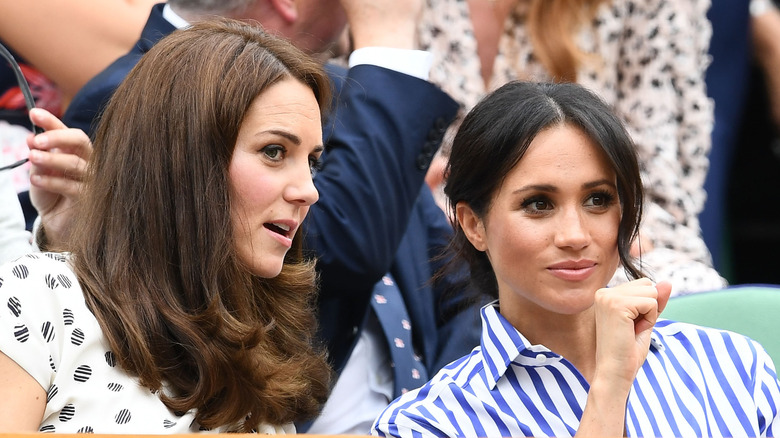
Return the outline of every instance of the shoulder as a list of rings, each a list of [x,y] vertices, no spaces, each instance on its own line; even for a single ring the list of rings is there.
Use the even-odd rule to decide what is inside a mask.
[[[85,304],[83,294],[76,277],[68,263],[68,254],[52,253],[27,254],[16,260],[0,266],[0,350],[16,362],[41,383],[42,387],[47,388],[53,368],[48,365],[58,356],[63,347],[62,339],[63,327],[73,321],[74,315],[89,314]]]
[[[484,383],[484,372],[481,354],[478,347],[469,355],[455,361],[441,370],[428,382],[420,388],[406,393],[392,402],[379,416],[372,427],[373,433],[388,436],[426,435],[431,436],[457,436],[459,426],[449,420],[451,415],[481,404],[475,394],[482,393],[482,388],[488,387]],[[474,391],[474,386],[481,387]]]
[[[20,282],[24,282],[27,284],[38,284],[42,279],[48,282],[53,289],[60,285],[56,277],[61,277],[65,282],[72,283],[70,280],[75,279],[75,275],[68,264],[70,257],[68,253],[29,253],[14,260],[6,263],[0,266],[0,290],[6,289]]]
[[[71,268],[69,262],[70,256],[66,253],[31,253],[0,266],[0,305],[7,304],[3,310],[9,310],[14,317],[20,317],[26,309],[28,317],[42,318],[46,315],[54,315],[61,316],[61,306],[74,301],[83,303],[83,295],[75,274]],[[36,310],[30,313],[30,307]]]
[[[756,341],[746,336],[735,332],[668,320],[660,320],[656,325],[655,333],[659,335],[667,356],[674,356],[676,360],[694,361],[701,368],[706,370],[715,367],[723,369],[732,367],[736,370],[753,370],[753,375],[758,368],[763,368],[767,362],[771,364],[772,360],[761,345]]]

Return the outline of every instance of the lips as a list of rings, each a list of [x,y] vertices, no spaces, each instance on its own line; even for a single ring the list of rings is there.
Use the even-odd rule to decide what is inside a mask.
[[[264,227],[273,232],[281,235],[287,238],[290,238],[291,231],[292,227],[287,224],[279,222],[271,222],[269,223],[263,223]]]
[[[561,279],[569,281],[582,281],[590,277],[590,276],[596,269],[597,263],[590,260],[581,260],[577,261],[566,261],[554,264],[548,267],[547,270],[553,275]]]

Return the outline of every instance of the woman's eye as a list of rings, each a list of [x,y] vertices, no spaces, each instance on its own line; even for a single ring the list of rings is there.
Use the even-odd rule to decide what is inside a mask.
[[[552,205],[549,201],[545,199],[536,198],[532,198],[523,202],[522,206],[525,210],[533,212],[539,212],[548,210],[552,209]]]
[[[279,145],[271,145],[264,147],[261,151],[265,156],[274,161],[278,161],[284,158],[285,151],[283,147]]]
[[[319,158],[315,156],[311,156],[309,159],[309,165],[312,176],[316,175],[316,173],[322,169],[322,160]]]
[[[590,196],[586,202],[586,205],[590,206],[599,207],[605,207],[609,206],[614,198],[611,194],[605,193],[598,193]]]

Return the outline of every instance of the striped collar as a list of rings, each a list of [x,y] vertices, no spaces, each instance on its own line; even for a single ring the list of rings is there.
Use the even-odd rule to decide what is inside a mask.
[[[560,361],[564,358],[543,345],[535,345],[528,341],[498,310],[498,299],[481,308],[482,328],[481,346],[482,354],[482,363],[486,373],[487,382],[490,389],[494,389],[498,381],[506,372],[509,368],[511,363],[526,367],[543,367]],[[661,351],[665,349],[660,334],[654,328],[651,334],[651,347]]]

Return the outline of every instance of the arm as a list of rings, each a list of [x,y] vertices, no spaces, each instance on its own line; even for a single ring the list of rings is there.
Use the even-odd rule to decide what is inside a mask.
[[[46,404],[47,394],[34,378],[4,353],[0,352],[0,430],[4,432],[20,433],[25,432],[38,432],[43,416]]]
[[[317,257],[320,276],[319,310],[321,338],[344,346],[338,349],[331,344],[329,350],[337,363],[345,357],[355,333],[352,329],[361,325],[373,285],[389,270],[407,226],[413,206],[423,184],[425,170],[457,105],[435,87],[425,81],[378,67],[360,66],[350,69],[337,109],[326,128],[333,131],[327,142],[323,168],[315,178],[315,185],[320,193],[320,201],[313,205],[307,219],[306,246]]]
[[[436,87],[424,80],[373,65],[357,65],[335,80],[343,86],[335,95],[335,107],[324,130],[326,145],[323,168],[313,180],[321,196],[307,217],[306,246],[317,258],[320,277],[319,311],[321,315],[320,338],[344,345],[343,350],[330,345],[331,355],[344,358],[354,336],[353,327],[360,327],[373,285],[389,270],[407,225],[411,211],[422,186],[425,172],[447,126],[457,110],[457,104]],[[355,49],[392,44],[375,32],[385,25],[394,30],[412,28],[401,23],[395,25],[382,21],[374,30],[368,17],[378,21],[385,16],[399,19],[399,7],[410,2],[343,0],[350,22],[359,17],[352,29]],[[407,48],[411,40],[398,37],[400,48]],[[374,8],[382,5],[388,9],[385,14]],[[415,8],[406,10],[410,17],[416,16]],[[369,9],[365,13],[356,11],[357,6]]]
[[[596,294],[595,310],[596,328],[596,364],[584,412],[577,432],[578,436],[623,436],[627,401],[630,390],[637,373],[646,359],[650,344],[650,335],[659,316],[668,301],[671,291],[671,283],[659,283],[655,286],[649,279],[640,279],[617,287],[600,289]]]
[[[760,435],[769,437],[776,436],[775,430],[780,429],[780,384],[775,365],[770,357],[763,348],[754,341],[749,341],[754,343],[754,348],[756,352],[756,375],[753,383],[753,398],[755,402],[760,425],[762,425],[762,429],[757,431]]]
[[[114,60],[128,51],[137,40],[152,5],[163,0],[81,0],[66,2],[51,0],[29,2],[3,1],[0,6],[0,39],[7,42],[16,51],[60,87],[66,96],[72,97],[87,81]]]

